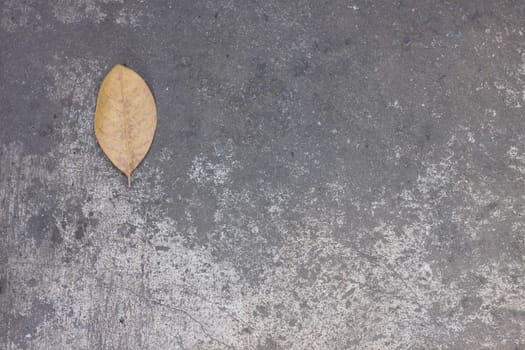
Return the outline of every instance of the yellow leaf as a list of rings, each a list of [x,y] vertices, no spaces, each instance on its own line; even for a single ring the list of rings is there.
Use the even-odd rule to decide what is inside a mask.
[[[155,102],[151,92],[144,80],[134,71],[118,63],[106,76],[103,80],[98,94],[94,125],[96,137],[103,151],[115,166],[127,176],[129,187],[131,183],[131,175],[146,155],[152,143],[155,132],[157,120]]]

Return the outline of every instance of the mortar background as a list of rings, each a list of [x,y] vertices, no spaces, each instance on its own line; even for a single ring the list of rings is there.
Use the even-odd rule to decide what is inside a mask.
[[[258,350],[355,349],[525,349],[525,1],[388,1],[222,0],[218,1],[2,0],[0,10],[0,349],[254,349]],[[156,96],[159,124],[153,147],[127,189],[126,178],[113,168],[96,143],[92,127],[97,90],[103,77],[115,63],[125,63],[143,76]]]

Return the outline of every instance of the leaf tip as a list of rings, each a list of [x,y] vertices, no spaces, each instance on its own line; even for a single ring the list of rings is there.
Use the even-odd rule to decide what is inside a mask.
[[[116,64],[112,67],[111,71],[120,70],[124,70],[129,69],[128,67],[123,64],[118,63]]]

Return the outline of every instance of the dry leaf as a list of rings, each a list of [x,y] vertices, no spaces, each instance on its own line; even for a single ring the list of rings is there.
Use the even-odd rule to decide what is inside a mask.
[[[134,71],[122,65],[118,64],[107,74],[102,83],[98,94],[94,125],[96,137],[103,151],[115,166],[127,176],[129,186],[131,183],[131,175],[146,155],[152,143],[157,122],[155,101],[150,90],[144,80]]]

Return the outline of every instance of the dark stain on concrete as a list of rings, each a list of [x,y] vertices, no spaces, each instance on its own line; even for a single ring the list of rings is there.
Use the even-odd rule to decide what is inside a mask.
[[[27,232],[28,236],[33,238],[38,245],[42,245],[42,243],[46,241],[50,241],[54,244],[60,244],[63,240],[55,219],[50,210],[40,210],[37,214],[30,217],[27,222]]]
[[[30,309],[25,314],[17,314],[12,317],[9,336],[11,341],[18,347],[22,349],[27,349],[31,348],[34,341],[38,343],[39,331],[39,326],[48,319],[54,317],[55,313],[54,306],[39,299],[34,299],[31,303]]]

